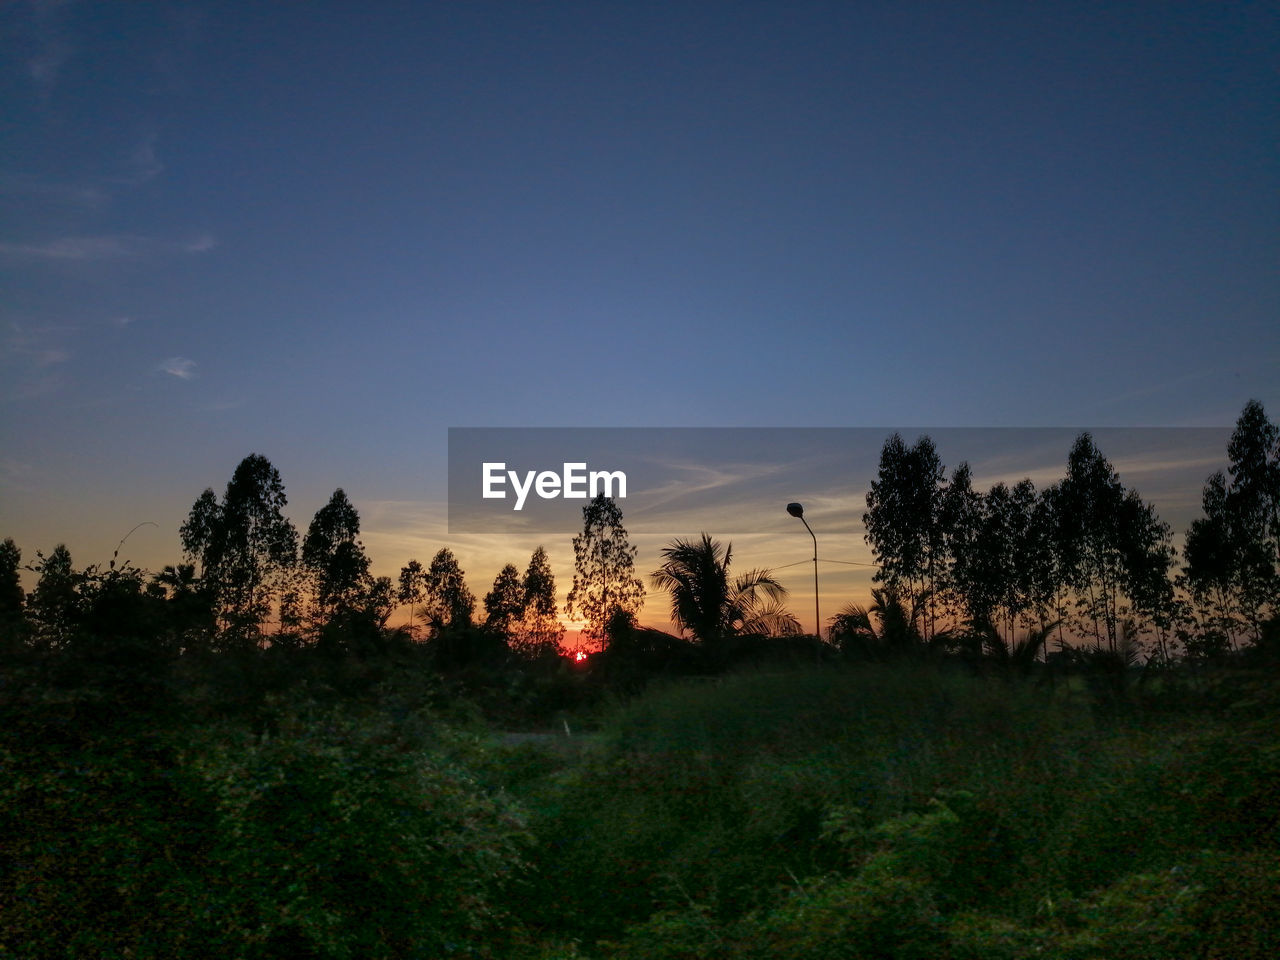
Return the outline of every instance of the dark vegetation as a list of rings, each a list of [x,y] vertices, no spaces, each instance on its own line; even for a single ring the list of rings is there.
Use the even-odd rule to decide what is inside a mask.
[[[963,465],[947,479],[930,443],[889,440],[868,505],[867,534],[881,568],[874,603],[833,617],[829,639],[802,636],[770,571],[732,569],[732,548],[707,537],[672,542],[649,580],[668,595],[679,636],[639,627],[633,617],[643,591],[616,504],[595,501],[585,509],[573,598],[604,645],[581,665],[561,654],[554,582],[545,552],[502,570],[480,605],[450,551],[405,565],[397,582],[371,577],[354,508],[339,489],[301,538],[284,517],[284,485],[265,457],[247,457],[220,498],[206,490],[181,530],[186,562],[151,575],[113,557],[106,566],[77,569],[63,546],[34,560],[35,589],[21,589],[22,554],[10,540],[0,547],[0,958],[423,957],[1259,958],[1280,955],[1280,610],[1280,434],[1251,402],[1231,438],[1231,472],[1212,477],[1177,573],[1169,531],[1082,435],[1059,485],[972,491]],[[409,626],[387,627],[396,604],[409,608]],[[559,732],[515,739],[511,730]]]

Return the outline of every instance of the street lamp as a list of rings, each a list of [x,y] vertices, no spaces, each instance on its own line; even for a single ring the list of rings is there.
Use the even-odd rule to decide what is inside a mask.
[[[815,595],[815,635],[821,640],[821,623],[819,611],[818,582],[818,561],[816,536],[804,518],[802,505],[797,502],[790,502],[786,508],[789,515],[800,519],[810,533],[814,543],[814,555],[813,559],[814,565]]]

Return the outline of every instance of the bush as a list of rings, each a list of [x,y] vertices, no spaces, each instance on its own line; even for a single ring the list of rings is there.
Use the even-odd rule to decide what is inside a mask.
[[[430,752],[411,748],[383,720],[332,715],[283,722],[279,733],[263,738],[237,727],[92,743],[87,750],[4,756],[9,769],[0,796],[0,850],[7,867],[0,894],[0,943],[21,957],[283,957],[359,958],[462,955],[484,956],[507,939],[510,925],[504,905],[524,872],[528,836],[519,813],[507,798],[482,790],[446,743]]]

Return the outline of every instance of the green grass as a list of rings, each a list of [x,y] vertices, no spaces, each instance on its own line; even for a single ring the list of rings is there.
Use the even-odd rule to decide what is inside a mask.
[[[1000,680],[921,664],[746,673],[661,686],[569,724],[592,733],[564,744],[503,743],[461,706],[422,710],[417,686],[351,703],[275,693],[247,720],[176,712],[113,722],[76,720],[92,703],[71,698],[4,710],[0,748],[0,957],[175,957],[220,955],[254,957],[773,958],[1191,958],[1275,956],[1280,900],[1280,715],[1271,681],[1255,676],[1199,685],[1191,700],[1173,678],[1123,701],[1094,701],[1086,687]]]
[[[1071,956],[1098,935],[1120,956],[1124,929],[1186,928],[1191,939],[1210,935],[1204,905],[1224,895],[1223,859],[1274,856],[1280,796],[1280,748],[1273,717],[1222,717],[1204,712],[1095,710],[1080,693],[921,668],[886,668],[744,674],[713,683],[680,683],[654,690],[618,712],[606,725],[604,751],[560,772],[554,787],[526,791],[541,849],[534,856],[555,885],[532,907],[559,929],[588,942],[603,939],[636,956],[734,956],[740,945],[766,941],[791,956],[828,955],[811,942],[822,930],[785,949],[786,930],[811,929],[801,907],[813,897],[884,919],[885,929],[917,930],[918,942],[896,953],[882,942],[869,956],[968,954],[973,937],[1035,943],[1044,955]],[[963,797],[963,811],[944,833],[945,857],[926,869],[872,870],[873,863],[908,857],[910,825],[949,798]],[[1126,898],[1148,903],[1151,916],[1140,922],[1116,906]],[[831,830],[832,817],[857,820],[860,841]],[[703,945],[664,954],[661,941],[689,939]],[[900,899],[920,914],[913,922],[894,913]],[[834,943],[856,935],[839,923],[830,932]]]

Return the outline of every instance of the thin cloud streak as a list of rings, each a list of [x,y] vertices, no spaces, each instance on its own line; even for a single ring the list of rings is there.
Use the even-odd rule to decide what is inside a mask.
[[[7,397],[14,400],[23,401],[49,396],[61,390],[67,381],[62,371],[71,358],[71,352],[63,347],[62,341],[80,329],[77,325],[50,323],[29,327],[11,321],[0,351],[0,361],[4,361]]]
[[[143,135],[126,154],[114,173],[88,176],[78,181],[63,181],[21,171],[0,169],[0,197],[30,201],[38,204],[97,210],[104,208],[118,195],[146,184],[164,172],[166,167],[157,154],[156,145],[159,134],[153,132]]]
[[[193,361],[183,357],[171,357],[160,362],[157,366],[157,371],[183,380],[191,380],[197,376],[194,368],[198,365]]]
[[[97,209],[108,203],[109,193],[93,183],[71,183],[48,179],[44,177],[21,172],[0,170],[0,197],[23,198],[46,203]]]
[[[722,467],[714,467],[701,463],[683,463],[672,461],[654,461],[665,470],[683,472],[683,476],[673,478],[662,485],[647,492],[646,498],[650,510],[660,508],[674,501],[678,502],[700,494],[751,484],[754,480],[778,474],[783,468],[780,464],[727,464]]]
[[[33,353],[32,358],[36,367],[47,367],[61,363],[67,362],[71,356],[69,352],[61,349],[45,349]]]
[[[197,254],[211,251],[217,244],[216,239],[210,234],[201,234],[187,240],[173,240],[126,234],[68,237],[37,244],[0,243],[0,255],[17,258],[53,262],[92,262],[141,259],[149,257],[182,254]]]

